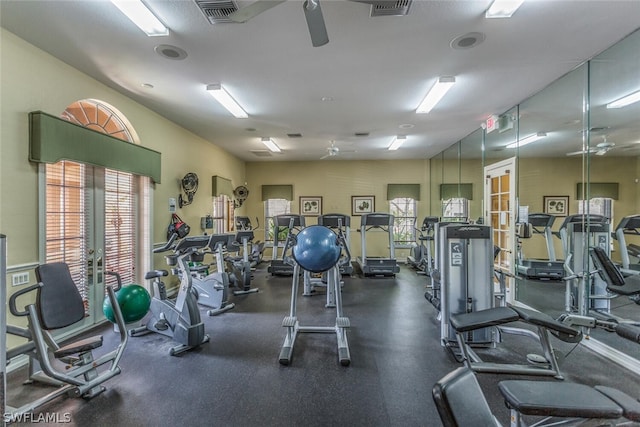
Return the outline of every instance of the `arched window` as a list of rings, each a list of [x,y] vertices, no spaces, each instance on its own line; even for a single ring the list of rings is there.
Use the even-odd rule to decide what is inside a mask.
[[[104,271],[114,271],[119,273],[124,284],[139,281],[142,277],[140,272],[149,268],[149,253],[151,245],[148,225],[151,186],[148,178],[124,172],[68,161],[44,165],[45,187],[45,227],[44,258],[45,262],[63,261],[69,264],[73,277],[83,296],[90,323],[100,320],[104,282],[113,276],[104,277]],[[61,118],[84,127],[133,143],[138,143],[139,139],[132,126],[117,109],[99,100],[87,99],[71,103],[62,114]]]

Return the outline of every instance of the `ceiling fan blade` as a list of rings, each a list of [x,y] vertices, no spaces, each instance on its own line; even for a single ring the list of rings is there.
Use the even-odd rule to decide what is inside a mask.
[[[259,0],[251,4],[228,15],[229,19],[230,19],[234,22],[243,23],[256,16],[282,3],[287,0]]]
[[[317,0],[305,0],[303,7],[313,47],[318,47],[327,44],[329,40],[320,4]]]
[[[327,154],[323,156],[319,159],[322,160],[331,156],[330,154]]]

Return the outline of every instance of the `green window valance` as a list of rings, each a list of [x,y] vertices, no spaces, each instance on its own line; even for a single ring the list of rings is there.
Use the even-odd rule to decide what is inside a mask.
[[[161,153],[78,125],[45,113],[39,111],[29,113],[29,161],[43,163],[55,163],[62,160],[68,160],[88,164],[150,177],[156,183],[161,183]]]
[[[603,183],[593,182],[588,185],[589,192],[589,196],[591,199],[596,198],[608,198],[618,200],[619,194],[619,183]],[[577,183],[576,192],[576,200],[583,200],[584,197],[583,192],[583,183]]]
[[[411,198],[415,200],[420,200],[420,184],[387,184],[387,200],[392,200],[396,198]]]
[[[232,185],[231,180],[218,176],[212,176],[212,196],[215,197],[222,195],[226,195],[231,198],[233,196],[233,189]]]
[[[473,183],[460,183],[458,184],[440,184],[440,200],[447,200],[453,198],[464,198],[468,200],[473,200]]]
[[[290,201],[293,200],[293,185],[262,185],[262,202],[271,199],[285,199]]]

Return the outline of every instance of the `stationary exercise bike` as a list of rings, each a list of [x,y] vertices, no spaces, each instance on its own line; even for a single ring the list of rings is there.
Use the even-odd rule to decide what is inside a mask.
[[[168,275],[167,270],[154,270],[146,273],[145,279],[152,280],[152,297],[149,317],[144,325],[130,330],[129,335],[133,337],[153,332],[168,336],[180,344],[171,348],[169,354],[174,356],[197,347],[209,341],[209,336],[205,334],[204,325],[200,316],[195,295],[192,291],[193,278],[189,268],[189,258],[196,250],[188,239],[183,239],[174,246],[178,234],[174,233],[166,244],[153,250],[154,253],[162,253],[173,249],[174,254],[167,257],[167,264],[172,265],[178,265],[181,281],[178,294],[175,301],[168,299],[165,285],[160,278]]]
[[[216,263],[216,271],[209,273],[209,265],[204,264],[197,266],[190,267],[193,284],[193,292],[196,297],[198,304],[210,308],[206,313],[210,316],[214,316],[225,312],[234,308],[234,304],[228,302],[230,279],[229,274],[225,271],[224,258],[224,251],[230,240],[235,237],[231,234],[214,234],[210,235],[186,237],[183,241],[187,240],[189,245],[194,248],[194,252],[191,257],[191,261],[200,262],[206,253],[213,253]]]

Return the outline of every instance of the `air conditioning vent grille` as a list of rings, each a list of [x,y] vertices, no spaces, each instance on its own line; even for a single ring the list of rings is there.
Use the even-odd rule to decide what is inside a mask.
[[[201,11],[211,24],[228,23],[234,23],[229,18],[230,14],[238,10],[238,8],[234,1],[230,0],[221,0],[217,1],[213,0],[195,0],[196,3]]]
[[[272,157],[272,154],[267,150],[252,150],[251,153],[258,157]]]
[[[379,0],[375,1],[371,1],[371,9],[370,16],[401,16],[408,15],[411,5],[413,0]]]

